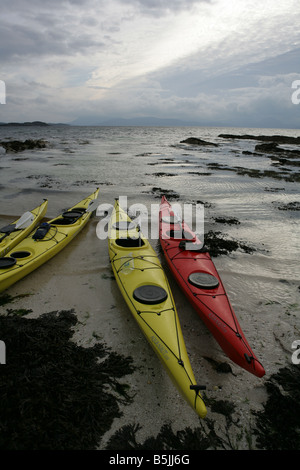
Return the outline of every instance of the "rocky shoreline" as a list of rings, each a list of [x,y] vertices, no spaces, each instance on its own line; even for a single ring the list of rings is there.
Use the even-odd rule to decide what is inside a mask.
[[[274,142],[278,144],[293,144],[300,145],[300,137],[294,137],[278,135],[266,136],[268,135],[255,135],[257,136],[245,134],[247,135],[225,134],[219,134],[219,137],[226,139],[250,140],[262,141],[267,142]]]
[[[33,140],[35,139],[27,139],[24,141],[14,140],[4,141],[0,141],[0,148],[2,147],[8,153],[16,153],[26,151],[24,150],[41,149],[46,148],[48,143],[45,140],[41,139]]]
[[[210,142],[208,142],[199,138],[193,137],[191,137],[181,141],[179,142],[182,143],[201,146],[209,146],[218,147],[218,144]]]
[[[257,157],[266,157],[272,160],[272,165],[275,170],[262,170],[246,168],[241,166],[229,167],[224,164],[209,162],[207,166],[209,170],[214,170],[233,171],[240,175],[246,175],[252,178],[259,178],[266,177],[291,182],[300,182],[300,171],[295,171],[300,165],[300,149],[283,148],[282,145],[296,145],[300,146],[300,137],[293,137],[277,135],[268,136],[266,135],[247,135],[219,134],[219,138],[226,140],[246,140],[259,142],[254,146],[253,151],[243,151],[242,154],[247,155],[251,155]],[[181,144],[190,145],[196,147],[220,147],[220,143],[216,143],[208,142],[197,137],[190,137],[179,142]]]

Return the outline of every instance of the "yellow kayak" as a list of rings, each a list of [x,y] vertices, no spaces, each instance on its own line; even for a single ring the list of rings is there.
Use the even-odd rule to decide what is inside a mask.
[[[87,223],[97,203],[96,199],[100,190],[98,188],[95,192],[54,219],[46,223],[42,223],[37,229],[32,232],[12,249],[7,254],[5,257],[0,258],[0,293],[27,275],[50,259],[64,248],[83,228]]]
[[[44,202],[34,209],[30,211],[26,212],[19,218],[11,224],[4,227],[0,228],[0,257],[3,257],[7,253],[15,246],[33,230],[36,225],[40,222],[45,215],[47,210],[48,201],[44,199]]]
[[[109,254],[112,267],[119,288],[131,312],[144,334],[164,365],[171,378],[185,399],[201,418],[205,417],[207,411],[200,393],[201,387],[197,385],[187,353],[174,301],[169,284],[155,251],[147,240],[119,205],[117,200],[110,219],[108,231],[109,235]]]

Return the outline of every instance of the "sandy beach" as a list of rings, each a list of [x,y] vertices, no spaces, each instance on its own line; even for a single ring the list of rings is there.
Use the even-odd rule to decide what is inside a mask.
[[[277,349],[268,347],[267,338],[270,334],[267,320],[263,330],[261,325],[247,324],[247,316],[240,316],[240,321],[255,352],[267,366],[266,378],[259,379],[246,372],[228,360],[210,333],[189,305],[170,277],[172,287],[190,360],[199,383],[206,385],[208,412],[207,420],[201,421],[176,390],[152,349],[143,336],[127,308],[119,292],[110,267],[106,243],[96,238],[96,227],[99,219],[94,217],[89,224],[64,251],[7,291],[13,300],[1,307],[1,315],[9,314],[10,318],[18,315],[17,310],[23,309],[26,319],[38,320],[44,313],[68,311],[75,315],[76,322],[71,328],[71,340],[80,348],[90,348],[99,343],[118,355],[132,359],[132,369],[128,375],[124,369],[118,381],[126,386],[128,396],[119,395],[112,414],[120,415],[112,421],[108,430],[99,436],[98,449],[106,449],[114,435],[123,428],[127,439],[135,429],[134,436],[138,446],[151,438],[163,443],[164,437],[158,437],[164,426],[170,426],[167,435],[188,432],[201,434],[206,443],[207,428],[216,434],[217,448],[242,449],[255,448],[255,439],[251,432],[254,421],[253,412],[262,412],[268,398],[266,383],[275,371],[269,364],[285,363],[282,359],[283,349],[287,357],[292,337],[288,337],[291,325],[282,321],[272,333],[277,337]],[[64,364],[64,351],[61,345],[50,342],[46,347],[54,350],[59,346],[55,353],[58,368]],[[187,435],[185,449],[195,445],[191,436]],[[26,416],[23,426],[27,426],[35,416]],[[120,446],[129,446],[125,436],[119,440]],[[224,363],[228,365],[224,372],[216,366]],[[11,351],[7,348],[7,363],[9,368]],[[86,402],[83,395],[81,405],[85,411]],[[22,448],[22,439],[15,443]],[[213,442],[206,447],[214,448]],[[21,348],[15,358],[22,354]],[[54,415],[59,412],[59,404]],[[96,377],[89,377],[92,382]]]

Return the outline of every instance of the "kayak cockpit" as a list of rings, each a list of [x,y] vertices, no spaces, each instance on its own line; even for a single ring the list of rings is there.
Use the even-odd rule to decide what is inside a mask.
[[[145,245],[145,243],[141,237],[137,238],[119,238],[115,240],[115,242],[119,247],[126,248],[139,248]]]
[[[71,225],[75,223],[78,219],[82,217],[82,215],[86,212],[86,208],[75,208],[77,209],[72,209],[63,213],[60,217],[51,221],[51,225]]]

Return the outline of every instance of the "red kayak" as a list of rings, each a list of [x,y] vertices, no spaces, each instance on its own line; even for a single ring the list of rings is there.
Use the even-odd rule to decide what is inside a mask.
[[[245,337],[231,305],[221,279],[209,254],[195,234],[184,221],[180,221],[165,197],[163,196],[161,201],[159,217],[159,235],[162,248],[169,266],[178,283],[197,312],[202,320],[210,330],[225,353],[235,363],[256,376],[261,377],[265,374],[265,370],[254,354]]]

